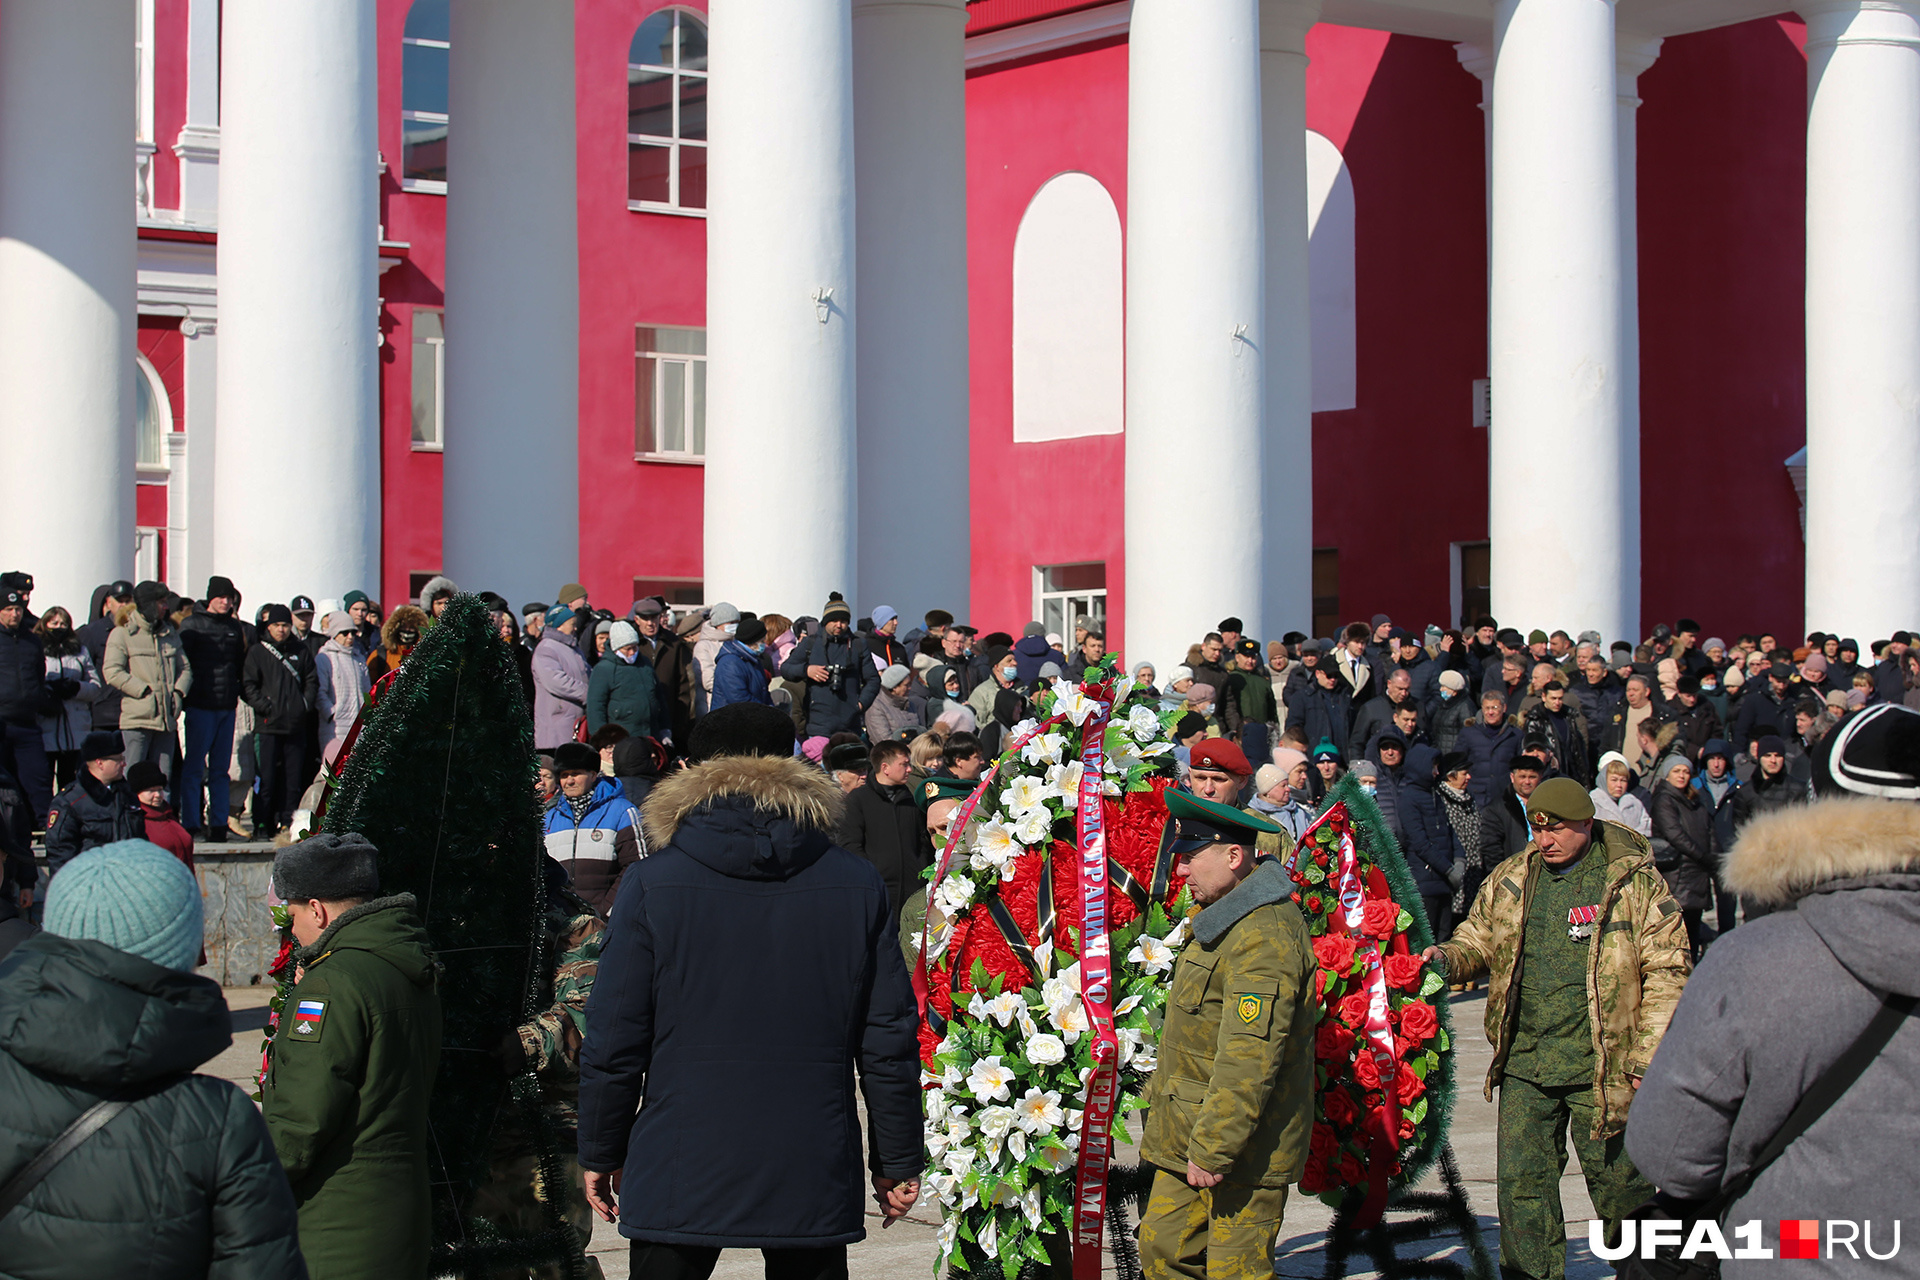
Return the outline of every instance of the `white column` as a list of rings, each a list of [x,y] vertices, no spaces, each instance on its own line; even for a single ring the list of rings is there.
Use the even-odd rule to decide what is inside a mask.
[[[1871,640],[1920,623],[1920,5],[1884,0],[1805,4],[1810,95],[1807,153],[1806,314],[1807,365],[1806,626]]]
[[[1,566],[34,574],[36,612],[58,603],[83,616],[93,586],[132,571],[135,533],[134,412],[135,217],[132,187],[134,99],[131,58],[136,22],[131,0],[7,0],[0,4],[0,459],[11,474],[0,522]],[[45,473],[34,460],[57,467]]]
[[[204,583],[213,574],[223,572],[214,565],[216,516],[215,487],[217,448],[218,337],[216,320],[190,316],[181,323],[184,346],[184,430],[172,433],[181,443],[167,442],[177,450],[168,488],[169,536],[169,575],[182,586]]]
[[[1266,339],[1259,9],[1256,0],[1135,0],[1129,44],[1128,229],[1125,653],[1128,661],[1151,660],[1163,668],[1180,660],[1190,642],[1227,615],[1267,619],[1264,524],[1268,510],[1294,500],[1293,492],[1268,495],[1264,438]],[[1207,507],[1228,517],[1222,537],[1195,537],[1182,510],[1179,476],[1198,459],[1207,463]]]
[[[1638,78],[1656,61],[1663,40],[1616,32],[1616,88],[1621,304],[1621,501],[1622,563],[1629,577],[1622,601],[1625,629],[1618,635],[1602,632],[1606,644],[1620,638],[1637,643],[1642,634],[1639,624],[1642,528],[1640,497],[1641,466],[1637,216],[1637,142]]]
[[[1489,446],[1492,611],[1504,624],[1522,628],[1597,628],[1607,637],[1629,636],[1637,612],[1638,566],[1628,562],[1629,493],[1622,473],[1623,387],[1620,205],[1614,11],[1610,0],[1497,0],[1494,86],[1492,276],[1490,305],[1492,410]]]
[[[785,0],[774,6],[716,0],[710,11],[708,290],[709,391],[703,556],[706,599],[732,601],[748,610],[816,615],[832,589],[858,601],[854,247],[855,223],[850,0]],[[907,475],[874,480],[913,487],[921,477]],[[797,517],[770,525],[768,516],[782,511]]]
[[[852,29],[854,125],[858,206],[856,239],[861,303],[858,331],[858,451],[866,479],[859,494],[859,608],[890,603],[912,626],[933,606],[967,616],[969,588],[969,539],[938,538],[943,553],[927,555],[930,485],[964,507],[968,492],[969,451],[965,137],[964,0],[854,0]]]
[[[295,594],[337,597],[352,589],[377,590],[380,565],[380,468],[377,403],[375,0],[227,0],[224,6],[222,160],[218,262],[222,350],[217,373],[221,423],[214,554],[218,572],[233,579],[251,603],[283,602]]]
[[[442,565],[467,590],[495,589],[513,599],[547,599],[558,584],[576,576],[579,557],[577,194],[575,132],[574,6],[507,0],[461,0],[453,8],[446,258],[446,405]],[[513,511],[540,512],[538,519],[501,519]]]
[[[220,70],[220,0],[191,0],[188,7],[186,120],[173,147],[180,162],[180,220],[190,224],[212,224],[218,209]]]
[[[1274,498],[1264,507],[1264,615],[1243,615],[1259,639],[1277,639],[1289,629],[1311,630],[1313,525],[1311,332],[1309,298],[1309,196],[1305,144],[1305,35],[1319,16],[1319,0],[1262,0],[1260,11],[1260,76],[1265,268],[1265,377],[1264,494]]]

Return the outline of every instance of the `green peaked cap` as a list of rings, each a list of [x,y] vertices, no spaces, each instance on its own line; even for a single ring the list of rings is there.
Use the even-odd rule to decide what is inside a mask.
[[[1176,852],[1191,852],[1214,843],[1236,844],[1252,849],[1259,835],[1280,833],[1279,825],[1256,813],[1204,799],[1184,790],[1167,790],[1165,799],[1172,821],[1178,826],[1172,844]]]

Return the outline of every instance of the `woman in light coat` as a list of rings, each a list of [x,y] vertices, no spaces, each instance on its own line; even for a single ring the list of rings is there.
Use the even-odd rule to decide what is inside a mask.
[[[316,671],[318,686],[318,730],[323,763],[330,766],[369,696],[371,682],[368,668],[355,652],[353,644],[359,626],[347,611],[337,611],[328,615],[324,624],[329,638],[316,654]]]
[[[105,687],[86,648],[75,636],[70,613],[61,606],[50,607],[34,628],[43,644],[46,686],[60,698],[58,711],[37,716],[43,748],[57,773],[56,788],[62,790],[71,784],[80,767],[80,745],[91,728],[92,704],[100,698]]]

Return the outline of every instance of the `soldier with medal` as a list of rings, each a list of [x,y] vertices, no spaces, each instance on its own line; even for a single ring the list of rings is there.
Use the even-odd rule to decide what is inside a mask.
[[[1557,1279],[1564,1275],[1565,1232],[1559,1185],[1571,1136],[1596,1212],[1608,1222],[1609,1239],[1617,1238],[1619,1220],[1653,1193],[1625,1152],[1624,1135],[1631,1098],[1658,1045],[1690,971],[1690,951],[1680,909],[1654,865],[1647,841],[1628,828],[1596,819],[1592,797],[1570,778],[1542,782],[1526,803],[1531,841],[1488,873],[1469,913],[1447,943],[1425,951],[1453,983],[1489,976],[1485,1030],[1494,1052],[1485,1092],[1499,1086],[1498,1183],[1503,1277]]]

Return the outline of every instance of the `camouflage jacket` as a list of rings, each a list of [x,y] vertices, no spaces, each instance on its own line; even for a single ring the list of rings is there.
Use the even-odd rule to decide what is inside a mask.
[[[569,889],[549,893],[546,921],[554,955],[558,956],[551,987],[551,1004],[516,1029],[526,1059],[540,1075],[543,1100],[556,1121],[570,1131],[576,1124],[579,1055],[586,1027],[586,1006],[599,961],[606,923]]]
[[[1180,954],[1173,976],[1155,1071],[1145,1100],[1150,1109],[1141,1150],[1145,1161],[1184,1177],[1187,1161],[1242,1186],[1277,1187],[1296,1181],[1305,1163],[1313,1107],[1315,1006],[1312,981],[1316,967],[1306,923],[1291,897],[1292,884],[1276,862],[1262,862],[1244,882],[1193,918],[1194,939]]]
[[[1644,1076],[1690,973],[1690,950],[1679,908],[1653,864],[1646,840],[1623,826],[1595,820],[1596,843],[1587,856],[1604,856],[1608,863],[1606,882],[1589,945],[1586,985],[1594,1054],[1594,1140],[1600,1140],[1624,1130],[1634,1087],[1629,1078]],[[1541,866],[1537,844],[1532,843],[1488,872],[1469,915],[1442,947],[1451,981],[1459,982],[1485,975],[1490,979],[1484,1029],[1495,1053],[1484,1090],[1488,1099],[1501,1081],[1517,1023],[1524,926]]]

